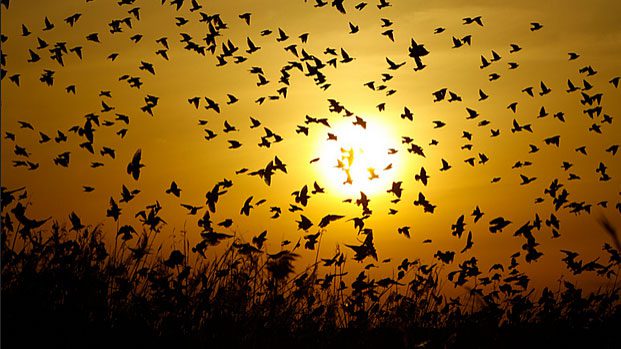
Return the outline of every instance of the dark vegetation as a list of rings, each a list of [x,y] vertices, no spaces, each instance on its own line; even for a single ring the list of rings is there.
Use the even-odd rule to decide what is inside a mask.
[[[473,259],[461,265],[460,272],[449,279],[470,291],[466,297],[454,298],[443,296],[440,264],[426,264],[420,260],[404,260],[398,268],[395,278],[373,279],[364,271],[347,283],[346,256],[338,250],[332,259],[322,259],[299,271],[294,266],[298,254],[287,250],[271,255],[264,251],[265,236],[256,236],[250,244],[214,231],[204,231],[202,242],[192,248],[187,241],[181,249],[156,248],[154,241],[161,226],[158,219],[159,206],[152,206],[144,218],[142,232],[120,227],[113,245],[105,243],[104,232],[98,227],[84,226],[75,214],[70,215],[70,226],[29,218],[22,200],[15,200],[4,190],[2,208],[2,343],[3,348],[26,347],[177,347],[340,347],[432,348],[441,347],[620,347],[621,310],[618,284],[588,294],[569,281],[561,282],[557,290],[536,291],[528,286],[528,277],[512,265],[505,271],[495,267],[485,278]],[[621,260],[618,250],[606,244],[607,264],[595,269],[604,277],[616,280]],[[211,247],[225,240],[230,244],[216,256],[209,255]],[[573,257],[568,265],[587,273],[590,267]],[[611,226],[604,224],[611,234],[616,233]]]
[[[178,348],[349,348],[538,347],[621,348],[621,307],[617,277],[621,269],[621,245],[615,229],[604,220],[601,227],[611,236],[600,257],[587,261],[575,251],[561,250],[566,268],[558,274],[599,276],[602,287],[592,292],[569,280],[549,281],[553,288],[534,289],[519,262],[533,263],[543,255],[533,233],[545,225],[559,238],[560,222],[554,213],[542,221],[538,214],[515,231],[509,219],[490,216],[489,233],[496,234],[509,229],[524,244],[509,260],[483,269],[475,256],[457,261],[455,251],[437,251],[432,262],[414,258],[402,260],[392,276],[375,279],[368,270],[352,272],[351,264],[377,258],[371,229],[363,223],[372,213],[366,193],[346,202],[362,208],[362,217],[352,218],[363,243],[345,246],[327,259],[319,259],[320,240],[329,223],[345,216],[327,215],[316,225],[300,213],[301,244],[270,255],[265,249],[265,233],[248,240],[216,231],[209,220],[219,198],[234,184],[226,179],[207,192],[199,244],[160,245],[162,223],[159,204],[149,206],[135,216],[142,224],[118,224],[122,209],[111,196],[106,216],[118,223],[114,231],[84,224],[74,212],[68,221],[33,218],[24,188],[2,191],[1,263],[2,347],[7,348]],[[265,148],[285,140],[280,134],[281,122],[255,108],[239,113],[229,105],[285,103],[288,94],[299,93],[297,78],[309,79],[322,92],[337,84],[332,73],[335,68],[358,79],[366,75],[341,67],[367,61],[365,52],[333,35],[335,26],[301,34],[285,26],[286,21],[261,28],[263,20],[293,15],[285,10],[262,9],[256,22],[249,11],[227,19],[208,1],[161,0],[161,5],[173,9],[174,30],[168,30],[150,1],[141,1],[142,11],[133,0],[114,1],[122,10],[100,11],[77,5],[78,11],[59,22],[34,0],[27,18],[8,17],[9,0],[0,0],[3,19],[20,26],[5,48],[19,41],[13,52],[1,51],[0,80],[7,76],[9,92],[1,103],[12,106],[1,111],[18,130],[4,130],[3,147],[13,147],[12,167],[17,171],[38,171],[46,163],[31,156],[40,147],[65,147],[46,162],[62,169],[75,166],[75,150],[88,152],[92,170],[122,157],[126,133],[151,137],[147,127],[135,127],[137,117],[124,100],[140,89],[140,112],[150,118],[159,114],[158,102],[187,104],[197,118],[200,137],[212,143],[204,152],[211,153],[224,136],[228,155]],[[463,99],[456,83],[433,75],[434,90],[406,91],[404,81],[435,63],[430,51],[457,50],[447,72],[468,76],[469,57],[481,56],[472,66],[484,80],[510,79],[521,62],[522,42],[527,53],[531,40],[519,32],[509,33],[504,21],[498,34],[512,34],[504,49],[496,41],[479,46],[479,30],[485,30],[482,15],[462,18],[467,32],[455,27],[434,27],[434,38],[422,35],[410,36],[409,18],[397,12],[366,12],[364,16],[374,16],[376,37],[402,46],[404,53],[386,57],[375,44],[372,52],[381,62],[368,71],[382,74],[362,84],[379,103],[375,107],[386,121],[391,114],[400,121],[402,153],[422,158],[446,136],[435,131],[458,119],[452,116],[430,122],[413,108],[387,98],[401,90],[411,104],[412,93],[432,95],[431,105],[466,102],[467,123],[454,123],[461,128],[460,147],[446,152],[447,158],[428,158],[413,179],[423,185],[439,173],[461,165],[478,169],[504,148],[519,157],[511,169],[494,175],[491,184],[513,175],[522,187],[543,182],[522,168],[539,161],[533,154],[540,151],[545,161],[562,156],[563,177],[590,187],[599,181],[613,186],[598,189],[603,195],[617,190],[608,169],[619,148],[614,133],[612,111],[602,103],[605,81],[617,90],[621,77],[601,80],[593,66],[609,62],[610,57],[586,62],[589,52],[616,53],[607,42],[581,54],[568,52],[574,73],[547,85],[539,75],[507,101],[511,124],[501,122],[501,111],[487,114],[481,103],[491,96],[510,97],[493,85],[467,86]],[[60,121],[52,126],[12,117],[30,112],[41,93],[29,81],[90,100],[88,85],[79,80],[101,76],[97,105],[69,126],[43,103],[35,115]],[[309,116],[306,111],[283,109],[283,116],[297,117],[294,142],[309,138],[309,132],[324,132],[335,117],[351,117],[353,126],[366,130],[372,119],[344,107],[350,97],[329,92],[331,118]],[[556,212],[562,208],[574,214],[591,214],[592,205],[607,208],[609,200],[577,200],[557,177],[535,202],[551,201]],[[171,79],[166,69],[190,63],[198,68],[188,75],[181,68],[170,85],[171,92],[177,81],[197,86],[210,95],[196,95],[191,91],[173,91],[172,96],[155,96],[150,88],[153,79]],[[273,176],[287,174],[287,166],[277,155],[264,168],[238,169],[234,175],[254,176],[270,187]],[[232,80],[228,69],[237,64],[257,85],[249,100],[238,81],[212,87],[219,80]],[[305,6],[352,14],[364,10],[366,1],[352,7],[342,0],[306,2]],[[344,185],[352,184],[353,145],[334,162],[345,177]],[[558,111],[546,96],[574,93],[577,110]],[[525,65],[554,58],[556,50],[542,51],[542,39],[536,39]],[[303,211],[311,196],[307,185],[294,192],[289,212]],[[521,150],[503,141],[515,133],[534,134],[538,140]],[[596,162],[583,174],[571,156],[542,150],[549,145]],[[136,149],[126,171],[136,183],[144,166],[141,149]],[[398,181],[387,192],[395,197],[389,214],[396,214],[406,182]],[[413,205],[432,215],[437,206],[419,190]],[[306,267],[300,265],[297,248],[314,251],[315,261]],[[92,15],[105,18],[108,25],[95,29],[80,27]],[[465,213],[450,228],[458,239],[466,233]],[[251,209],[264,203],[248,196],[239,214],[249,216]],[[119,203],[128,202],[141,191],[124,185]],[[186,203],[178,202],[193,217],[204,207]],[[63,114],[80,114],[78,102],[68,102]],[[350,35],[358,35],[360,27],[342,16]],[[174,180],[166,193],[180,198],[181,189]],[[544,24],[530,21],[529,32],[540,32]],[[469,230],[462,254],[475,244]],[[454,298],[446,294],[454,286],[466,295]],[[29,108],[21,111],[22,100],[13,88],[20,88]],[[202,69],[212,64],[216,67],[229,66],[216,78],[217,70]],[[484,215],[478,205],[472,215],[475,223]],[[271,206],[272,219],[280,217],[281,207]],[[266,64],[253,53],[269,51]],[[311,195],[325,192],[315,180]],[[379,10],[393,6],[386,0],[374,6]],[[478,91],[478,100],[470,99],[466,90]],[[305,25],[315,18],[290,18]],[[232,119],[234,115],[251,114],[249,128],[245,117]],[[92,185],[81,185],[85,194],[96,190]],[[371,166],[368,181],[380,177]],[[261,143],[246,142],[245,131]],[[218,119],[217,115],[228,118],[220,131]],[[397,231],[409,239],[408,225]],[[230,227],[233,221],[227,218],[217,226]],[[528,116],[534,102],[540,114]],[[309,35],[321,46],[306,45]],[[194,63],[183,58],[189,52],[197,59]],[[332,129],[326,141],[338,141]],[[577,126],[583,131],[575,145]],[[486,149],[488,135],[496,140]],[[544,126],[551,118],[560,124]],[[0,44],[10,39],[2,32]],[[33,25],[38,16],[44,26]],[[49,180],[44,173],[35,180]],[[388,156],[401,150],[390,148]],[[138,32],[152,27],[156,32]],[[109,35],[123,33],[118,40]]]

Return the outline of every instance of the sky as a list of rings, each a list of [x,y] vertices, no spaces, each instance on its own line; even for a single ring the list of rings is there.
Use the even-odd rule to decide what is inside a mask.
[[[1,83],[2,187],[27,187],[30,215],[66,222],[71,211],[93,226],[99,224],[113,234],[117,223],[105,215],[111,197],[119,202],[122,185],[141,191],[131,202],[119,204],[123,210],[119,224],[140,225],[133,214],[157,201],[167,222],[159,236],[164,245],[178,244],[184,230],[191,243],[199,240],[198,220],[206,209],[204,195],[223,179],[234,181],[211,216],[217,230],[247,241],[264,230],[268,230],[267,252],[278,252],[281,241],[302,239],[301,264],[313,262],[316,252],[303,249],[303,236],[317,232],[320,219],[329,213],[346,216],[324,229],[319,256],[329,258],[338,246],[347,251],[354,269],[373,263],[381,267],[371,270],[377,276],[390,274],[405,256],[433,263],[436,251],[457,251],[455,261],[443,268],[453,270],[464,260],[477,256],[483,271],[496,262],[507,263],[525,240],[512,234],[538,214],[544,222],[552,213],[561,221],[558,239],[546,225],[534,233],[543,256],[536,262],[526,263],[522,249],[521,264],[539,286],[571,274],[563,265],[561,249],[577,251],[586,261],[600,256],[602,243],[610,242],[597,221],[604,216],[620,228],[621,170],[617,155],[605,150],[621,143],[618,115],[621,108],[621,90],[608,81],[621,75],[621,29],[617,17],[621,4],[611,1],[523,1],[500,4],[496,1],[390,1],[391,6],[379,9],[373,0],[360,10],[353,7],[360,2],[344,1],[345,15],[329,4],[318,8],[313,1],[198,1],[202,8],[193,12],[189,0],[178,10],[167,2],[137,0],[128,6],[105,0],[52,2],[14,1],[2,9],[2,33],[7,39],[2,45],[6,74]],[[350,218],[361,217],[360,190],[370,199],[366,228],[372,228],[379,260],[352,261],[353,252],[343,245],[359,245],[364,238],[356,232]],[[199,13],[218,15],[226,25],[216,38],[215,52],[202,55],[184,48],[181,32],[203,47],[208,26]],[[552,199],[543,192],[555,178],[570,192],[569,201],[591,205],[591,213],[572,214],[568,208],[554,209]],[[86,140],[68,131],[73,125],[82,125],[90,112],[114,124],[96,128],[93,155],[78,146]],[[337,159],[343,160],[341,149],[354,149],[362,174],[348,185],[343,170],[335,168]],[[276,156],[286,164],[287,173],[275,172],[270,185],[248,173],[265,167]],[[318,86],[308,72],[302,50],[323,62],[326,82]],[[591,119],[584,112],[582,92],[592,96],[602,92],[602,114]],[[72,51],[63,56],[63,66],[50,58],[49,48],[62,41],[69,48],[82,47],[82,60]],[[417,71],[408,51],[412,38],[430,52],[422,60],[426,67]],[[125,170],[136,150],[141,148],[144,167],[137,182]],[[304,207],[291,194],[306,185],[310,194],[315,181],[326,193],[312,195]],[[498,216],[512,222],[500,233],[491,234],[488,223]],[[445,89],[458,95],[462,101],[434,101],[434,92]],[[228,40],[239,49],[219,67],[218,58]],[[266,128],[283,138],[267,147],[258,146]],[[421,192],[436,207],[432,214],[413,204]],[[68,136],[68,142],[40,142],[39,131],[54,138],[59,130]],[[148,95],[159,97],[152,116],[140,110]],[[465,233],[460,239],[450,233],[461,214],[465,216]],[[287,85],[280,81],[282,67],[301,62],[303,71],[292,67]],[[122,32],[110,33],[109,22],[130,17],[132,26],[121,24]],[[68,168],[55,165],[52,159],[68,150],[71,154]],[[410,152],[402,137],[408,137],[424,150],[424,157]],[[44,69],[55,71],[53,87],[39,81]],[[335,100],[354,115],[330,112],[330,100]],[[182,190],[180,199],[164,192],[174,180]],[[315,223],[307,232],[297,228],[301,214]],[[520,125],[531,124],[533,132],[511,132],[514,118]],[[141,89],[130,87],[121,76],[141,77]],[[403,182],[401,199],[388,192],[393,182]],[[20,159],[40,164],[36,170],[13,166]],[[469,35],[472,43],[454,49],[453,39]],[[414,178],[424,166],[430,178],[426,186]],[[248,197],[255,206],[248,217],[239,212]],[[502,58],[481,69],[481,55],[490,61],[493,50]],[[461,254],[468,231],[472,231],[474,247]],[[568,78],[580,89],[592,84],[589,90],[566,93]],[[249,70],[259,67],[268,83],[258,87],[259,77]],[[189,215],[181,203],[202,207],[197,215]],[[167,60],[155,52],[166,49],[157,39],[168,38]],[[115,149],[115,159],[99,154],[103,146]],[[221,110],[205,109],[206,97],[218,103]],[[484,215],[476,224],[470,214],[478,206]],[[601,162],[606,166],[607,182],[595,171]],[[307,118],[327,119],[330,127],[317,123],[306,124]],[[463,18],[479,16],[483,25],[464,23]],[[26,148],[30,157],[15,155],[15,145]],[[549,145],[543,140],[560,135],[560,146]],[[29,48],[41,56],[38,62],[29,63]],[[374,167],[377,179],[364,178],[367,167]],[[140,69],[142,62],[152,63],[156,74]],[[72,27],[63,20],[77,13],[81,15]],[[115,113],[130,116],[129,125],[115,119]],[[247,54],[248,38],[261,49]],[[271,219],[273,206],[283,209],[280,218]],[[410,239],[396,231],[403,226],[410,227]],[[35,130],[19,128],[18,120],[31,123]],[[215,224],[230,218],[234,222],[228,229]],[[402,118],[405,106],[413,113],[412,121]],[[390,71],[386,58],[403,66]],[[366,122],[366,129],[354,124],[356,115]],[[342,49],[355,59],[343,64]],[[588,76],[578,70],[590,66],[596,72]],[[85,39],[91,33],[98,33],[99,43]],[[467,119],[467,108],[477,111],[478,117]],[[241,148],[229,149],[230,140],[241,142]],[[43,31],[46,16],[55,28]],[[277,41],[279,28],[290,38]],[[520,174],[535,180],[523,186]],[[250,117],[260,121],[260,127],[251,128]],[[200,96],[198,109],[187,101]],[[542,82],[552,91],[540,96]],[[531,30],[532,21],[544,25],[540,30]],[[207,141],[205,128],[218,134]],[[586,284],[599,282],[587,275],[582,278]],[[532,85],[534,98],[521,91]],[[239,15],[251,13],[249,26]],[[511,44],[520,45],[521,51],[510,53]],[[19,73],[20,86],[8,79]],[[393,29],[394,41],[381,33]],[[91,162],[103,162],[105,166],[91,169]],[[452,168],[440,172],[444,159]],[[560,167],[565,160],[573,165],[569,170]],[[304,210],[288,212],[291,203]],[[38,37],[50,45],[39,49]],[[563,111],[564,123],[552,115]],[[517,161],[532,165],[513,169]],[[239,100],[227,105],[229,93]],[[490,97],[479,101],[479,89]],[[102,112],[102,102],[115,109]],[[308,126],[308,136],[295,131]],[[237,130],[224,132],[225,122]],[[506,107],[517,101],[516,113]],[[128,11],[138,7],[139,19]],[[16,140],[7,139],[5,132],[14,133]],[[585,145],[587,156],[575,151]],[[22,24],[32,33],[22,36]],[[382,82],[382,74],[390,74],[392,79]],[[464,130],[472,135],[471,141],[463,138]],[[479,153],[490,159],[482,165]],[[549,115],[538,117],[543,106]],[[569,61],[569,51],[580,55]],[[474,157],[474,167],[463,161]],[[581,179],[569,181],[570,172]],[[124,138],[115,133],[127,128]],[[76,94],[65,91],[74,84]],[[384,28],[382,18],[393,23]],[[501,77],[490,82],[492,72]],[[336,68],[327,63],[336,57]],[[84,193],[83,185],[96,190]],[[298,37],[308,33],[307,43]],[[509,70],[509,61],[519,65]],[[532,154],[530,144],[540,149]],[[117,52],[115,61],[106,57]],[[590,130],[594,123],[601,133]],[[111,97],[99,95],[109,90]]]

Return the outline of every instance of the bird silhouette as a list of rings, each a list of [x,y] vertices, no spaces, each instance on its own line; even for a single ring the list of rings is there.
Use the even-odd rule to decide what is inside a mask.
[[[168,194],[171,194],[177,197],[180,197],[181,191],[181,189],[180,189],[175,181],[172,181],[169,188],[164,191]]]
[[[441,166],[440,171],[445,171],[449,170],[452,166],[448,164],[448,163],[445,159],[441,159],[442,163],[442,168]]]
[[[531,31],[535,31],[540,30],[543,26],[543,25],[537,22],[531,22],[530,25],[531,25],[530,28]]]
[[[141,149],[138,149],[134,154],[131,161],[130,162],[127,166],[127,173],[131,175],[134,180],[138,180],[140,175],[141,168],[145,167],[145,165],[141,163]]]
[[[503,229],[512,223],[502,217],[498,217],[493,219],[489,222],[489,231],[492,233],[502,232]]]
[[[425,169],[423,168],[425,167],[421,167],[419,174],[416,174],[415,176],[415,180],[417,181],[421,181],[421,183],[425,186],[427,185],[429,177],[427,174]]]
[[[359,32],[359,26],[357,26],[353,24],[350,22],[349,21],[349,26],[350,30],[349,34],[354,34]]]
[[[250,196],[250,197],[246,199],[239,213],[248,216],[249,216],[250,212],[250,211],[253,207],[251,204],[252,199],[253,201],[253,196]]]
[[[401,66],[405,65],[405,62],[400,63],[396,63],[391,60],[388,58],[386,58],[386,62],[388,63],[389,67],[388,69],[391,70],[396,70],[400,68]]]
[[[463,18],[463,24],[465,25],[475,23],[479,25],[479,26],[483,26],[482,17],[483,16],[477,16],[475,17],[467,17]]]

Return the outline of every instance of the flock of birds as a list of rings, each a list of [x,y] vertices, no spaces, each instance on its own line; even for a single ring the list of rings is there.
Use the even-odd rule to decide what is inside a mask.
[[[246,12],[227,21],[218,13],[206,13],[200,1],[162,0],[162,6],[172,5],[175,14],[172,19],[180,31],[157,39],[159,49],[150,56],[138,60],[134,69],[117,78],[131,89],[148,90],[144,75],[156,75],[158,62],[172,60],[171,51],[181,48],[201,57],[211,57],[216,67],[232,64],[245,65],[258,88],[265,86],[273,91],[256,99],[257,108],[266,103],[274,103],[287,98],[292,75],[311,79],[318,88],[325,90],[338,83],[330,80],[330,72],[340,66],[355,63],[356,57],[345,48],[328,47],[322,52],[312,52],[304,46],[310,39],[310,33],[301,33],[295,37],[281,28],[263,29],[257,37],[247,37],[246,43],[236,43],[227,38],[227,31],[234,26],[253,26],[253,14]],[[95,136],[103,129],[114,127],[120,139],[126,137],[133,116],[116,112],[110,90],[102,90],[99,95],[102,109],[86,114],[81,122],[67,129],[43,130],[35,127],[37,121],[17,120],[15,128],[5,120],[3,146],[14,148],[13,171],[36,171],[42,166],[71,167],[72,151],[83,151],[92,154],[91,168],[105,167],[105,159],[116,160],[115,147],[100,144]],[[43,17],[39,26],[21,24],[21,37],[0,37],[3,44],[9,40],[23,40],[31,45],[25,54],[28,64],[55,64],[56,68],[43,68],[39,78],[41,83],[57,89],[55,78],[66,65],[82,60],[94,45],[105,45],[104,34],[132,32],[131,41],[138,45],[144,37],[132,27],[143,18],[136,0],[118,0],[118,6],[127,9],[127,17],[110,19],[108,27],[88,35],[80,42],[49,42],[47,32],[69,30],[81,24],[82,13],[74,13],[63,19]],[[561,159],[559,165],[568,175],[543,185],[543,196],[536,198],[535,203],[552,202],[553,212],[543,217],[535,213],[533,219],[519,224],[502,217],[491,217],[487,223],[489,232],[495,234],[514,226],[514,236],[523,239],[522,250],[512,255],[509,269],[516,266],[518,257],[523,256],[527,262],[535,261],[542,255],[536,235],[544,227],[551,229],[553,238],[560,236],[560,222],[557,211],[562,210],[576,214],[590,213],[593,206],[609,207],[608,199],[593,203],[572,199],[565,183],[593,175],[600,183],[613,180],[606,163],[614,160],[620,144],[607,144],[599,153],[589,154],[602,159],[592,173],[574,173],[572,159]],[[466,120],[475,120],[476,127],[488,130],[490,136],[502,138],[505,133],[535,133],[540,118],[554,118],[563,124],[568,117],[592,119],[588,132],[599,134],[607,132],[614,119],[603,107],[603,88],[618,89],[620,76],[610,77],[608,86],[598,86],[590,80],[599,71],[585,63],[578,71],[582,81],[567,79],[565,92],[557,85],[542,81],[522,89],[521,93],[542,101],[549,94],[573,93],[584,108],[580,113],[549,112],[543,105],[534,122],[523,121],[517,112],[518,101],[506,106],[514,115],[511,129],[494,128],[492,121],[486,120],[472,107],[465,107]],[[358,218],[329,213],[316,223],[303,214],[312,196],[325,194],[325,188],[316,181],[293,192],[289,211],[300,218],[296,221],[299,229],[305,232],[293,249],[303,245],[306,249],[315,250],[323,229],[336,220],[349,218],[362,238],[360,244],[346,246],[353,250],[355,260],[362,261],[369,257],[377,259],[372,230],[364,224],[373,213],[369,205],[371,199],[363,192],[344,201],[362,209]],[[217,211],[219,199],[233,189],[233,180],[223,179],[206,192],[204,205],[180,203],[189,215],[197,215],[202,238],[193,250],[203,254],[207,248],[234,236],[223,232],[233,224],[232,217],[213,224],[210,216]],[[411,37],[406,61],[386,57],[387,66],[380,79],[362,83],[371,91],[385,93],[387,97],[396,93],[389,81],[408,68],[416,72],[433,68],[433,52]],[[306,117],[292,132],[298,142],[308,135],[311,128],[320,127],[330,130],[332,120],[338,116],[352,120],[352,125],[365,129],[367,120],[335,99],[326,99],[331,118]],[[278,77],[268,76],[260,66],[252,66],[253,54],[261,50],[266,40],[273,40],[284,48],[287,60]],[[426,188],[436,171],[450,171],[455,165],[441,158],[441,167],[432,169],[421,166],[411,183],[396,181],[385,191],[394,197],[393,204],[399,203],[405,186]],[[465,227],[475,225],[486,215],[477,205],[471,214],[461,214],[451,226],[451,235],[466,240],[461,254],[474,247],[473,232]],[[253,175],[270,186],[276,175],[287,175],[287,164],[276,154],[266,165],[254,169],[240,168],[232,176]],[[186,101],[191,107],[217,114],[225,113],[225,107],[239,102],[239,98],[230,92],[224,100],[209,96],[188,96]],[[67,145],[68,150],[53,156],[49,163],[31,161],[31,151],[21,142],[29,137],[41,144],[52,142]],[[599,260],[581,261],[575,251],[564,251],[566,265],[576,274],[591,270],[601,274],[611,273],[609,266]],[[116,222],[122,214],[122,206],[131,202],[141,191],[123,184],[120,196],[111,196],[106,214]],[[458,150],[470,154],[463,162],[472,167],[486,164],[491,158],[484,153],[473,154],[475,136],[481,131],[463,130],[464,143]],[[323,1],[315,0],[314,8],[331,8],[342,13],[370,11],[371,5],[363,1],[350,8],[344,0]],[[249,129],[263,130],[258,148],[267,148],[286,139],[251,116]],[[476,257],[464,261],[448,278],[457,284],[463,284],[470,278],[479,274]],[[425,158],[425,149],[439,144],[435,139],[427,146],[404,134],[401,140],[403,149],[390,149],[391,154],[405,152]],[[23,52],[3,52],[1,77],[18,87],[22,84],[22,75],[7,66],[8,59],[19,60]],[[145,225],[155,228],[165,222],[160,215],[162,206],[157,202],[134,215]],[[150,170],[142,161],[142,149],[136,149],[131,159],[125,159],[128,180],[138,182],[142,171]],[[206,141],[234,134],[240,127],[225,120],[222,131],[207,127],[209,120],[200,119],[198,123],[204,130]],[[493,49],[490,54],[482,54],[480,68],[491,82],[500,79],[501,75],[486,70],[506,58]],[[461,103],[463,98],[450,88],[443,88],[431,93],[429,103]],[[380,16],[381,37],[394,42],[399,31],[393,20]],[[140,113],[157,116],[157,107],[161,97],[146,93]],[[345,173],[347,179],[343,185],[353,184],[347,168],[355,161],[355,153],[346,149],[337,166]],[[545,137],[541,144],[529,144],[528,154],[535,153],[545,146],[561,147],[561,134]],[[253,209],[269,201],[249,195],[238,213],[249,217]],[[421,190],[412,205],[432,214],[437,207]],[[25,187],[12,190],[2,187],[2,202],[5,206],[18,194],[18,201],[27,198]],[[473,45],[473,35],[447,38],[447,45],[456,50]],[[521,64],[512,55],[526,49],[516,43],[508,43],[508,70],[518,69]],[[259,250],[266,238],[264,231],[247,244],[238,244],[239,248],[250,252]],[[23,225],[40,226],[43,222],[26,217],[23,205],[12,211]],[[483,16],[463,17],[463,26],[486,27]],[[127,241],[137,234],[130,223],[119,228],[118,235]],[[182,198],[182,187],[172,178],[166,195]],[[189,22],[207,31],[205,37],[196,37],[184,31]],[[452,263],[457,252],[438,250],[435,257],[445,263]],[[414,122],[414,112],[406,106],[397,122]],[[519,185],[539,185],[537,178],[521,174]],[[250,148],[238,140],[228,139],[228,149]],[[283,207],[273,206],[269,208],[273,219],[283,216]],[[531,160],[514,162],[512,171],[533,165]],[[376,5],[379,12],[393,5],[388,0],[380,0]],[[576,156],[585,155],[592,150],[585,145],[575,149]],[[79,93],[79,85],[60,86],[71,94]],[[398,227],[397,233],[410,238],[410,226]],[[73,212],[69,218],[73,226],[83,226],[78,216]],[[546,27],[534,21],[529,28],[534,34]],[[361,27],[349,21],[349,34],[356,35]],[[124,52],[112,52],[107,57],[111,65]],[[6,16],[11,16],[9,0],[2,0]],[[433,30],[434,35],[446,35],[446,28],[438,27]],[[580,61],[580,55],[570,51],[567,60]],[[479,88],[479,103],[491,96]],[[435,129],[445,127],[446,121],[433,121]],[[383,175],[370,168],[370,180]],[[621,214],[621,199],[611,205]],[[384,101],[376,107],[381,114],[387,106]],[[84,184],[83,191],[88,193],[97,189]],[[328,141],[336,141],[337,136],[328,131]],[[10,103],[10,96],[3,94],[3,104]],[[524,283],[524,277],[515,277],[516,283]],[[289,245],[292,241],[282,241],[281,248]],[[2,223],[10,224],[8,214]],[[502,178],[494,177],[491,182],[499,182]],[[396,214],[398,210],[390,208],[390,214]],[[490,270],[505,268],[499,264]],[[310,160],[311,165],[320,159]]]

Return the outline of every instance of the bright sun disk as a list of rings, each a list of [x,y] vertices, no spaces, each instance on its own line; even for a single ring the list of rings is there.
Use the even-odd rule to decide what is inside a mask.
[[[366,130],[358,125],[353,125],[351,121],[347,120],[331,128],[330,133],[336,136],[336,140],[326,138],[322,141],[320,153],[321,171],[325,181],[334,191],[347,195],[358,195],[361,191],[368,195],[385,191],[389,188],[398,171],[398,155],[390,152],[391,149],[396,149],[395,139],[383,125],[367,121]]]

